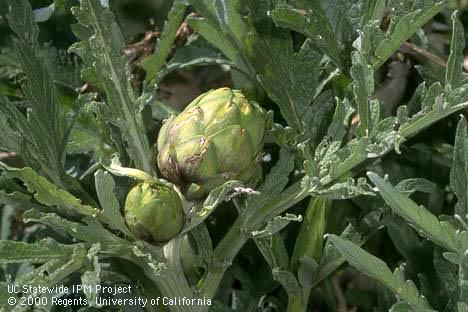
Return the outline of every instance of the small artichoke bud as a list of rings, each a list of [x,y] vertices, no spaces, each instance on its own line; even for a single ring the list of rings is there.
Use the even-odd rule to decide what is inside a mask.
[[[147,241],[162,242],[167,241],[178,234],[182,229],[184,222],[183,206],[180,198],[176,191],[164,184],[156,182],[143,182],[133,187],[127,195],[125,203],[125,219],[129,228],[136,237]]]
[[[180,114],[169,119],[164,123],[159,133],[157,143],[158,156],[157,160],[158,166],[164,176],[172,182],[180,185],[186,196],[190,199],[200,199],[213,189],[230,180],[248,181],[259,167],[259,161],[263,146],[266,121],[265,113],[257,103],[248,100],[240,91],[227,88],[220,88],[201,95],[188,105]]]

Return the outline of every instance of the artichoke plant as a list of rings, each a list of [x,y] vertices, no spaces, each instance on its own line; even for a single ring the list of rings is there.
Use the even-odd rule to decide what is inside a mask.
[[[127,195],[125,203],[125,218],[126,222],[133,234],[139,238],[149,241],[160,242],[166,241],[177,235],[181,231],[184,221],[183,209],[181,200],[176,191],[164,184],[156,182],[143,182],[133,187]]]
[[[157,163],[163,175],[171,181],[181,186],[188,198],[194,199],[203,197],[211,190],[229,180],[238,180],[246,182],[252,177],[259,165],[259,160],[263,146],[266,120],[264,112],[257,103],[248,100],[240,91],[227,88],[220,88],[201,95],[193,101],[178,116],[173,116],[164,123],[159,133],[157,146],[158,152]]]

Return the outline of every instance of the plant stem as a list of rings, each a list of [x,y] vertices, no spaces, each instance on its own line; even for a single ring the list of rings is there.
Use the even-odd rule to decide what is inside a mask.
[[[292,294],[288,294],[289,299],[288,300],[288,312],[295,312],[306,311],[307,309],[308,301],[309,295],[310,297],[311,288],[303,288],[302,290]]]
[[[225,272],[229,267],[237,254],[250,237],[250,229],[257,228],[262,225],[265,218],[274,216],[278,214],[277,210],[284,210],[292,206],[309,195],[301,186],[301,182],[297,182],[282,193],[276,196],[259,208],[255,214],[245,221],[248,209],[244,210],[232,226],[226,235],[217,246],[214,251],[213,257],[206,274],[200,285],[199,290],[200,296],[211,299],[215,296],[216,292]]]
[[[172,299],[177,299],[181,298],[190,300],[195,298],[194,294],[184,274],[181,263],[180,251],[183,237],[181,236],[173,239],[164,246],[162,250],[158,247],[152,246],[148,244],[142,246],[145,253],[149,252],[148,257],[128,257],[128,260],[132,261],[141,267],[144,273],[158,288],[162,296]],[[176,300],[176,304],[170,306],[171,311],[180,312],[199,312],[204,308],[196,305],[188,304],[179,304]],[[163,266],[159,267],[160,263]]]
[[[209,264],[207,272],[200,284],[199,291],[200,296],[203,297],[212,299],[215,295],[219,285],[223,277],[225,272],[229,267],[237,254],[250,237],[246,233],[242,231],[243,218],[239,216],[226,235],[216,247],[210,264]]]

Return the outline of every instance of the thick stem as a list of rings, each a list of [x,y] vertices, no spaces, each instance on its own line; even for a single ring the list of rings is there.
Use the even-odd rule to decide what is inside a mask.
[[[305,288],[293,294],[289,294],[288,303],[288,312],[299,312],[306,311],[308,303],[311,290],[311,288]]]
[[[239,216],[226,235],[223,239],[217,246],[214,252],[211,263],[210,263],[206,274],[200,284],[199,291],[199,296],[212,299],[215,296],[216,292],[225,272],[230,266],[234,258],[249,238],[242,230],[243,218]]]
[[[186,281],[185,277],[178,272],[172,270],[168,270],[160,276],[152,278],[155,283],[163,296],[172,299],[177,300],[182,299],[193,299],[193,293]],[[204,307],[200,307],[195,304],[179,304],[171,305],[170,309],[174,312],[196,312],[200,311]]]
[[[242,212],[225,236],[215,249],[211,263],[203,280],[201,281],[199,291],[200,296],[211,299],[214,297],[225,272],[229,267],[237,254],[250,237],[249,232],[250,228],[258,228],[258,226],[263,225],[264,220],[272,215],[277,215],[279,210],[283,211],[292,206],[309,195],[301,189],[301,182],[297,182],[278,196],[275,197],[264,205],[259,208],[257,212],[245,222],[245,214],[249,212],[246,210]]]
[[[149,262],[144,258],[133,259],[131,260],[141,266],[146,276],[156,285],[162,296],[172,299],[175,299],[177,304],[170,306],[171,311],[178,312],[200,312],[204,306],[200,307],[195,304],[179,304],[179,299],[190,300],[195,298],[192,290],[183,271],[180,261],[180,252],[182,241],[182,237],[177,237],[166,244],[163,249],[164,257],[158,252],[153,256],[157,261],[162,263],[164,260],[164,266],[161,268],[156,268],[154,263]],[[162,305],[162,297],[158,302]]]

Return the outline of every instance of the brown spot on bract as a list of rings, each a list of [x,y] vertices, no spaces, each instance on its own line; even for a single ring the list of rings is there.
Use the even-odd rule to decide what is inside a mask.
[[[193,164],[197,163],[201,156],[199,153],[196,154],[186,159],[186,162],[192,164]]]

